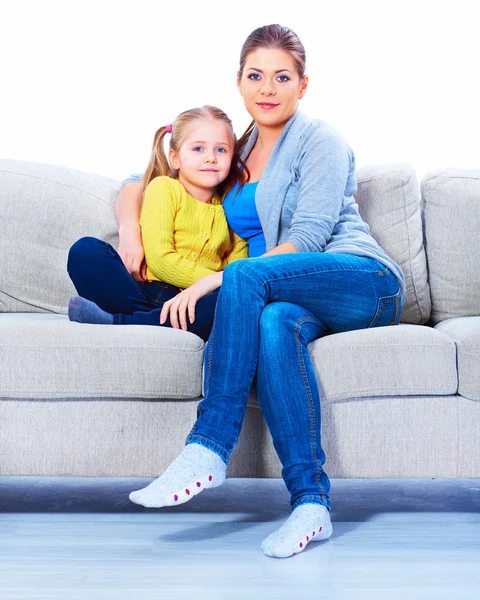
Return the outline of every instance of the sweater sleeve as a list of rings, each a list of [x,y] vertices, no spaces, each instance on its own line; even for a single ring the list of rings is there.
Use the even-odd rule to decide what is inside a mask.
[[[327,243],[338,220],[346,191],[347,181],[354,165],[353,153],[341,137],[330,135],[326,136],[315,135],[309,144],[300,160],[298,179],[299,190],[298,203],[292,218],[288,240],[294,245],[298,252],[317,252],[322,251]]]
[[[227,265],[232,263],[240,259],[249,258],[248,246],[248,242],[242,238],[232,230],[229,228],[230,233],[230,237],[232,241],[232,248],[230,252],[224,256],[222,267],[223,268]]]
[[[180,205],[180,199],[166,178],[158,177],[151,181],[145,191],[140,221],[147,268],[160,280],[183,289],[192,285],[199,278],[215,272],[190,260],[177,253],[174,244],[175,217]]]

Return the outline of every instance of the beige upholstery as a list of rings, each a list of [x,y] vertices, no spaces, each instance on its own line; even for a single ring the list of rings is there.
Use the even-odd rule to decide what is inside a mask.
[[[205,345],[200,338],[185,332],[146,326],[99,326],[71,323],[65,315],[68,299],[75,292],[66,272],[67,252],[73,242],[87,234],[118,244],[114,206],[120,182],[58,166],[0,159],[0,428],[0,475],[155,476],[162,472],[179,452],[193,424],[202,392],[202,376]],[[405,164],[369,166],[358,170],[357,203],[376,240],[405,269],[407,296],[400,326],[334,334],[312,342],[309,348],[322,397],[322,444],[328,458],[325,468],[330,477],[480,477],[480,300],[478,258],[480,254],[480,171],[444,170],[428,174],[421,186],[425,207],[423,236],[420,191],[413,168]],[[252,388],[239,442],[228,467],[230,477],[280,477],[281,468]],[[436,327],[428,325],[431,315]]]

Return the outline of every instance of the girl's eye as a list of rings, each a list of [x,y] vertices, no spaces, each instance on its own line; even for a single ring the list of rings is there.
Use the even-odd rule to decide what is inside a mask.
[[[278,77],[279,81],[284,82],[288,81],[291,79],[287,76],[285,75],[281,75]]]
[[[256,73],[252,73],[248,75],[248,78],[255,81],[259,81],[260,79],[260,75]]]
[[[219,147],[218,149],[217,147],[217,151],[221,153],[225,153],[228,151],[223,147]]]
[[[200,152],[204,149],[200,146],[197,146],[193,148],[193,151],[196,152]]]

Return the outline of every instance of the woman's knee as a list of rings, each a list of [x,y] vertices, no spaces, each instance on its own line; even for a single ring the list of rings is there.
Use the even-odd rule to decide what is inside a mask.
[[[236,286],[240,283],[247,283],[247,285],[262,285],[262,280],[252,263],[254,259],[243,259],[234,262],[228,265],[223,272],[222,289],[225,287],[229,288],[232,286]]]
[[[273,302],[266,305],[262,312],[260,319],[260,328],[262,336],[269,337],[288,334],[294,332],[296,320],[296,311],[301,308],[286,302]]]
[[[296,339],[304,343],[309,343],[312,339],[325,335],[326,329],[320,321],[308,310],[298,305],[287,302],[273,302],[266,305],[262,312],[260,320],[260,332],[262,343],[272,344],[276,344],[279,338],[285,341],[289,339],[293,340]]]

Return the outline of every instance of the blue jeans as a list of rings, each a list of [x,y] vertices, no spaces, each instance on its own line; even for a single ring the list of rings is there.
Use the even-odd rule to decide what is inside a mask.
[[[94,237],[83,237],[73,244],[68,254],[67,271],[79,295],[95,303],[103,310],[113,315],[113,324],[151,325],[160,326],[160,313],[165,302],[180,293],[181,288],[159,281],[148,281],[140,283],[133,279],[125,267],[119,255],[111,245]],[[213,324],[215,310],[219,289],[203,298],[196,304],[195,321],[192,325],[187,319],[188,330],[207,341]],[[162,326],[171,327],[169,318]]]
[[[185,443],[199,443],[217,453],[227,464],[239,436],[253,378],[257,375],[257,397],[283,467],[282,476],[290,493],[292,510],[302,503],[319,503],[331,509],[329,494],[330,482],[323,468],[326,457],[321,445],[321,413],[319,392],[307,345],[315,339],[331,333],[397,324],[400,320],[401,306],[398,283],[394,275],[376,259],[329,253],[297,253],[239,260],[225,269],[213,327],[206,349],[204,396],[198,407],[196,421]]]

